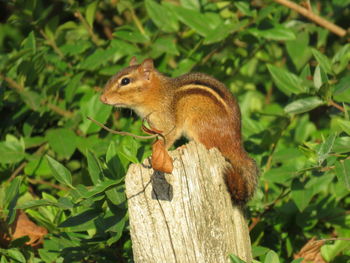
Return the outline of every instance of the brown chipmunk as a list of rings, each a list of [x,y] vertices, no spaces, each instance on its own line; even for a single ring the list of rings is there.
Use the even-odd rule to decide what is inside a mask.
[[[149,59],[144,60],[141,64],[137,64],[136,58],[132,57],[129,67],[122,70],[111,78],[106,85],[103,93],[100,98],[103,103],[119,107],[131,108],[142,118],[149,116],[150,125],[158,130],[162,131],[165,136],[165,145],[167,149],[172,146],[175,141],[183,135],[190,139],[204,144],[209,149],[215,146],[231,164],[225,172],[225,177],[228,188],[235,203],[244,204],[253,196],[257,183],[258,171],[255,161],[249,157],[243,146],[241,135],[241,120],[240,111],[237,101],[222,83],[210,76],[200,73],[190,73],[174,78],[169,78],[157,71],[154,67],[153,60]]]

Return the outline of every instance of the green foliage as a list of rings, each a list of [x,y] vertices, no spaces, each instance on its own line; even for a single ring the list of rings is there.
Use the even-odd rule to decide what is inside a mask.
[[[22,209],[38,224],[48,229],[42,248],[35,250],[15,241],[6,248],[0,248],[0,262],[132,262],[123,179],[129,163],[142,161],[150,152],[150,142],[109,134],[87,119],[87,115],[116,129],[141,134],[141,122],[133,117],[128,110],[117,111],[99,102],[99,93],[109,77],[128,64],[132,56],[142,59],[152,57],[159,70],[173,77],[191,71],[205,72],[224,82],[238,99],[242,109],[243,133],[247,150],[257,161],[261,169],[260,185],[254,198],[248,205],[248,217],[255,222],[251,232],[254,256],[259,262],[292,262],[293,255],[311,238],[350,237],[350,121],[349,117],[350,89],[349,63],[350,47],[345,38],[340,38],[272,1],[211,1],[205,0],[157,1],[153,0],[141,1],[124,0],[120,1],[73,1],[13,0],[0,2],[1,9],[6,10],[0,19],[0,109],[1,113],[0,158],[0,217],[8,224],[14,221],[17,209]],[[350,11],[349,1],[312,1],[314,11],[345,28]],[[346,262],[350,260],[350,241],[338,240],[327,243],[321,250],[323,257],[330,262]],[[232,262],[241,262],[232,255]]]

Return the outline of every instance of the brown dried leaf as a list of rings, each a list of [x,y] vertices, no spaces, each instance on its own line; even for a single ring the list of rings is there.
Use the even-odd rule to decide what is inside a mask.
[[[33,247],[38,245],[42,243],[44,236],[49,232],[44,227],[38,226],[28,218],[28,217],[23,211],[19,210],[18,215],[15,221],[11,226],[12,233],[12,239],[16,239],[24,236],[28,236],[30,240],[25,244],[32,246]]]
[[[316,263],[328,263],[322,258],[321,251],[320,251],[325,242],[322,240],[318,240],[314,237],[306,243],[300,251],[296,254],[294,254],[294,259],[300,258],[304,258],[303,263],[307,263],[311,262]]]
[[[168,152],[165,147],[164,142],[163,140],[157,140],[152,146],[152,154],[151,161],[153,169],[162,172],[167,173],[171,173],[173,169],[173,159],[169,156]]]

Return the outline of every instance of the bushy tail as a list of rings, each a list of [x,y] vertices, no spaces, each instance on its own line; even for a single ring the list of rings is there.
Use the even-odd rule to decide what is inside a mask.
[[[232,165],[226,168],[225,175],[226,183],[234,203],[239,205],[243,205],[252,198],[256,188],[258,180],[259,171],[256,164],[254,160],[247,156],[239,157],[235,156],[228,159]]]

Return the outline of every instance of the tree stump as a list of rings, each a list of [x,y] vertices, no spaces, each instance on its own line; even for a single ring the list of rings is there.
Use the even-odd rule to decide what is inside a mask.
[[[174,169],[171,175],[153,171],[146,160],[143,165],[131,165],[126,176],[126,191],[128,202],[130,229],[135,263],[213,263],[230,262],[229,255],[233,254],[248,262],[252,262],[250,238],[246,222],[241,207],[233,206],[223,178],[223,169],[227,164],[217,149],[208,150],[202,145],[192,142],[185,146],[170,153],[174,161]]]

